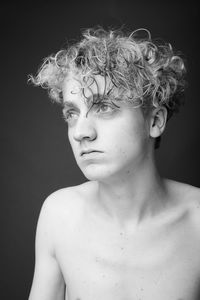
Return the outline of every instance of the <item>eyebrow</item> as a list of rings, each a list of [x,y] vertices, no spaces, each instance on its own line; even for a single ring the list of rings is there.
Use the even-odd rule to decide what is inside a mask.
[[[87,97],[85,97],[85,99],[90,101],[90,99],[93,99],[92,104],[92,105],[96,103],[97,104],[101,102],[101,99],[103,99],[103,96],[108,96],[109,94],[108,92],[106,95],[97,93],[95,93],[91,96]],[[63,103],[64,108],[68,107],[69,108],[74,108],[79,109],[78,105],[73,101],[69,100],[64,100]],[[113,99],[112,102],[115,106],[119,108],[119,106],[114,103],[117,99],[120,100],[117,98],[115,99]],[[100,97],[100,101],[96,101],[94,100],[99,99]],[[89,102],[90,104],[92,103],[90,102]],[[89,108],[89,105],[88,106]]]
[[[70,100],[64,100],[63,103],[64,107],[73,107],[78,108],[77,104]],[[88,100],[93,99],[95,100],[102,96],[104,96],[96,93],[94,94],[93,95],[86,98],[84,99]],[[94,100],[93,102],[95,102]]]
[[[64,101],[63,104],[64,107],[74,107],[78,108],[78,106],[72,101],[66,100],[68,101]]]

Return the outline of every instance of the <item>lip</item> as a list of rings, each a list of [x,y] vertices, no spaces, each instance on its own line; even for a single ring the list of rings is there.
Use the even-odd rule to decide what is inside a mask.
[[[97,153],[101,153],[103,152],[98,150],[92,149],[85,149],[87,150],[82,150],[80,154],[80,156],[82,156],[86,154]]]

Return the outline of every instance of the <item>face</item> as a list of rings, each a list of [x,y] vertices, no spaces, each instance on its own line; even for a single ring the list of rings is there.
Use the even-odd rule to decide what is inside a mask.
[[[80,77],[72,75],[65,80],[63,85],[64,117],[68,124],[68,137],[77,163],[85,176],[90,180],[106,180],[117,177],[122,177],[126,174],[130,173],[142,166],[148,154],[149,135],[148,130],[148,125],[140,108],[135,108],[129,103],[125,101],[120,101],[116,97],[112,97],[112,101],[109,100],[110,91],[112,90],[112,85],[110,81],[105,82],[105,78],[99,75],[94,76],[94,80],[89,87],[82,88]],[[91,107],[92,98],[94,102]],[[98,102],[101,97],[102,100]]]

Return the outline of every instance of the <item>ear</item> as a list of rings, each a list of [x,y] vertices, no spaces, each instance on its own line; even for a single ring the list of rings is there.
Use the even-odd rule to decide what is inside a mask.
[[[152,111],[150,123],[150,136],[154,138],[159,137],[163,132],[165,128],[167,119],[167,109],[164,107],[158,107],[160,108],[156,108]]]

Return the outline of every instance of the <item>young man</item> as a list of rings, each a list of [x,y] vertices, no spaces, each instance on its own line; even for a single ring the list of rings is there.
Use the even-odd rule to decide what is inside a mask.
[[[171,115],[178,110],[184,90],[184,79],[185,69],[183,59],[176,55],[169,44],[157,44],[151,40],[150,33],[145,30],[138,30],[129,35],[118,31],[98,29],[85,31],[80,42],[47,58],[44,62],[35,78],[31,77],[32,82],[49,90],[51,98],[62,104],[64,117],[68,124],[68,137],[77,163],[88,181],[80,185],[62,189],[49,196],[44,203],[39,218],[36,236],[36,262],[33,282],[29,300],[157,300],[200,300],[200,195],[198,188],[185,184],[161,178],[157,171],[154,159],[154,149],[159,146],[159,140]]]

